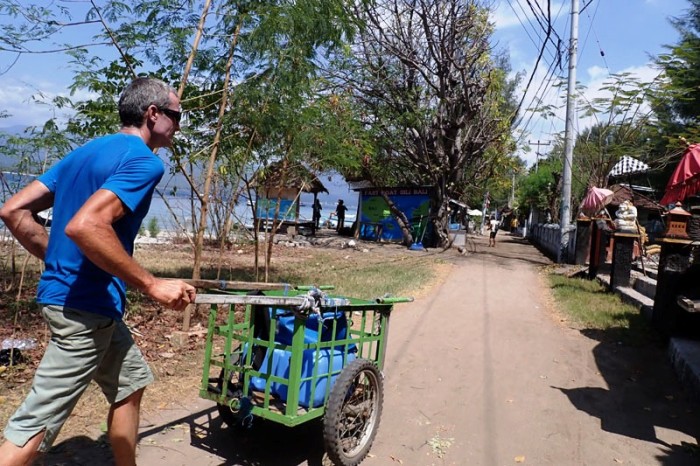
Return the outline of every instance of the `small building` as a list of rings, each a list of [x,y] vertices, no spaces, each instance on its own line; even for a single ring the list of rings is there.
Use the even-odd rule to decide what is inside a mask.
[[[359,193],[358,213],[355,233],[356,237],[365,240],[400,242],[404,239],[398,222],[392,214],[385,196],[406,216],[410,223],[414,240],[422,242],[426,246],[431,246],[434,242],[433,226],[430,220],[430,196],[432,187],[358,187],[357,182],[353,189]]]
[[[328,191],[318,177],[299,162],[277,161],[261,169],[255,174],[252,185],[255,189],[256,197],[255,207],[257,220],[266,224],[274,220],[281,221],[280,230],[284,232],[291,226],[306,227],[315,232],[313,222],[309,219],[299,219],[300,192],[313,193],[315,202],[319,193]]]

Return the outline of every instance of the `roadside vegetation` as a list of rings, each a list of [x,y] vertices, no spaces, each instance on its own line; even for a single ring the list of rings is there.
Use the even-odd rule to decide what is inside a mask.
[[[570,278],[559,274],[551,273],[547,278],[559,311],[564,314],[566,321],[586,334],[599,340],[616,342],[632,346],[644,346],[660,343],[660,337],[651,327],[647,320],[636,307],[622,302],[617,295],[608,291],[605,286],[596,281],[582,278]]]

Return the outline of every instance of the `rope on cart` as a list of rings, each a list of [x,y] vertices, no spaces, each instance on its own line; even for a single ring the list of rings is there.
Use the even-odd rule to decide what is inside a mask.
[[[311,313],[320,314],[321,301],[324,297],[324,293],[317,288],[313,288],[308,291],[306,295],[302,297],[304,301],[296,308],[295,313],[298,316],[302,318],[307,318]]]

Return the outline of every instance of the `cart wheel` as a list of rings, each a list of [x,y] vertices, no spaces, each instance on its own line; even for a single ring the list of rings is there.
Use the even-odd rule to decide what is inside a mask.
[[[367,455],[375,438],[381,415],[383,400],[383,382],[381,374],[374,363],[365,359],[356,359],[344,368],[332,387],[328,400],[323,423],[323,433],[326,452],[335,465],[348,466],[358,465]]]

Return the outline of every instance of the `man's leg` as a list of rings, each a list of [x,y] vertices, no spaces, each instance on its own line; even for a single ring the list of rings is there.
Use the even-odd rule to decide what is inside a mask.
[[[42,307],[42,311],[51,331],[51,339],[42,360],[36,370],[31,390],[22,404],[9,420],[4,432],[6,441],[0,448],[0,466],[30,464],[38,452],[44,452],[48,450],[88,384],[101,359],[114,328],[113,320],[107,318],[53,306]]]
[[[145,389],[141,388],[123,400],[112,405],[109,412],[108,421],[108,434],[113,451],[116,466],[136,466],[135,460],[139,421],[140,403]]]
[[[44,432],[42,431],[30,439],[23,447],[19,447],[8,441],[5,441],[0,447],[0,466],[23,466],[31,464],[38,454],[38,449],[44,437]]]
[[[138,434],[140,404],[145,387],[153,381],[153,375],[135,343],[129,330],[122,321],[117,322],[109,347],[95,376],[95,380],[102,389],[108,401],[111,405],[108,417],[108,433],[117,466],[134,466]]]

